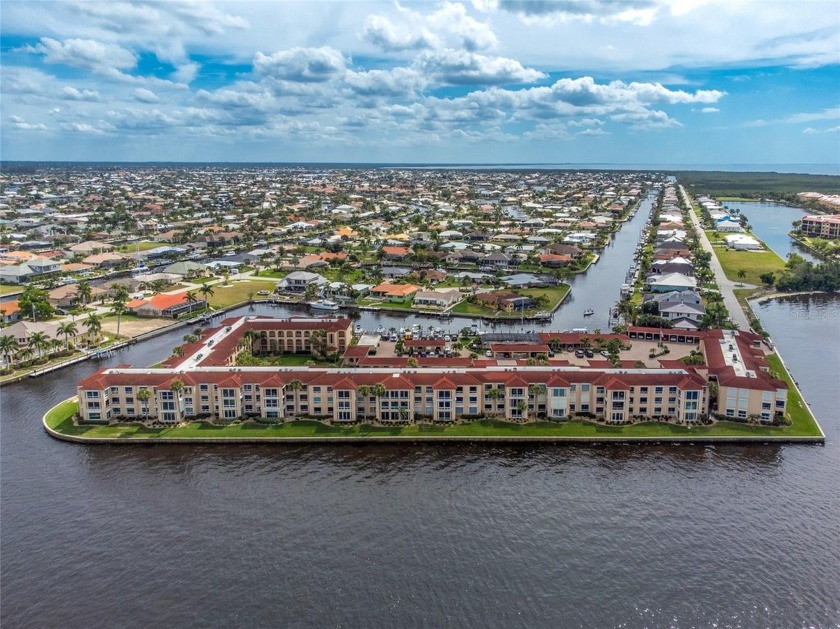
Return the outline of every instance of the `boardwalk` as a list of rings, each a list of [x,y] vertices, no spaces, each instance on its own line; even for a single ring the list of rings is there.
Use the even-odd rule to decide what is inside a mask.
[[[712,254],[710,265],[715,275],[716,282],[723,297],[724,304],[729,312],[730,318],[737,327],[743,330],[750,330],[749,319],[741,307],[734,293],[734,288],[754,288],[754,285],[731,281],[727,278],[710,242],[707,237],[683,186],[678,186],[684,201],[689,209],[689,213],[703,248]]]

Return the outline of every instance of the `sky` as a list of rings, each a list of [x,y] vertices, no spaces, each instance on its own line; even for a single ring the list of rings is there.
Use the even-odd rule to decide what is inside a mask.
[[[341,0],[208,2],[195,0],[0,0],[0,148],[3,160],[301,162],[719,164],[840,164],[840,3],[836,0],[476,0],[433,2],[393,2]]]

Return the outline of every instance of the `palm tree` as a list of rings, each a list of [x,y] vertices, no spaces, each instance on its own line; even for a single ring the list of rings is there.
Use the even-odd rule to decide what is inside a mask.
[[[144,387],[139,389],[136,395],[138,401],[140,401],[142,408],[144,417],[148,417],[149,411],[149,407],[148,402],[152,396],[151,391],[147,388]]]
[[[11,360],[11,356],[18,348],[17,342],[13,336],[9,335],[0,336],[0,351],[4,356],[5,362],[7,366],[10,365]]]
[[[299,398],[299,392],[303,385],[300,380],[295,379],[289,382],[287,386],[288,389],[294,392],[295,412],[296,413],[298,408]]]
[[[212,309],[209,303],[209,297],[215,294],[213,287],[204,282],[198,290],[201,294],[207,304],[208,309]]]
[[[44,332],[35,332],[29,337],[28,345],[33,348],[37,351],[37,356],[40,360],[42,350],[49,346],[49,339]]]
[[[71,335],[75,336],[78,332],[77,325],[71,321],[60,324],[57,329],[57,333],[64,335],[65,341],[65,349],[69,351],[69,336]]]
[[[82,299],[82,306],[86,307],[92,296],[92,289],[88,281],[83,281],[78,283],[77,288],[77,292],[78,296]]]
[[[97,340],[102,329],[102,325],[100,317],[94,313],[90,313],[88,317],[83,323],[83,324],[87,329],[89,335],[92,335],[94,341]]]
[[[187,302],[189,307],[188,316],[190,316],[192,309],[192,305],[198,301],[197,295],[196,291],[187,291],[185,294],[185,298]]]

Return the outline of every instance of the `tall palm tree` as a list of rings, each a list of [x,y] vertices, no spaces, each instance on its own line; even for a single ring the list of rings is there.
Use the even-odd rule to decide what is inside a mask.
[[[296,414],[297,412],[299,400],[299,392],[303,386],[302,382],[296,379],[288,382],[287,388],[294,393],[294,410]]]
[[[152,396],[151,391],[147,388],[140,388],[136,394],[137,400],[141,402],[141,405],[144,417],[148,417],[149,411],[149,407],[148,402]]]
[[[97,340],[102,329],[102,325],[100,317],[94,313],[91,313],[88,317],[83,323],[86,328],[89,335],[92,335],[93,340]]]
[[[187,291],[185,294],[185,298],[188,304],[189,308],[188,312],[188,316],[191,315],[192,305],[198,301],[197,295],[196,291]]]
[[[49,354],[53,354],[58,352],[61,348],[63,344],[60,339],[54,338],[49,341]]]
[[[49,343],[49,339],[44,332],[34,332],[29,338],[28,345],[37,351],[37,356],[40,360],[42,350],[48,347]]]
[[[16,339],[10,335],[0,336],[0,351],[4,356],[5,362],[7,366],[11,364],[11,356],[18,348]]]
[[[198,289],[207,304],[208,309],[212,309],[209,303],[209,297],[215,294],[214,288],[206,283],[203,283],[199,289]]]
[[[78,282],[77,289],[77,293],[82,300],[82,306],[86,307],[92,296],[92,289],[90,284],[86,281]]]
[[[77,326],[74,322],[70,321],[71,322],[65,322],[59,325],[57,329],[57,333],[64,335],[65,341],[65,349],[69,351],[69,335],[75,336],[78,332]]]

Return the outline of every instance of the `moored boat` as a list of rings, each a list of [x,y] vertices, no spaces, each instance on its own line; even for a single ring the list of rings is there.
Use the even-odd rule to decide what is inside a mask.
[[[316,310],[335,311],[339,310],[339,304],[333,301],[325,299],[320,299],[313,302],[309,302],[309,304],[312,308]]]

